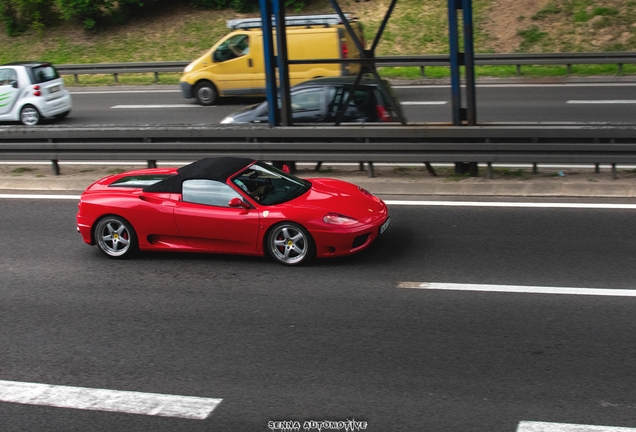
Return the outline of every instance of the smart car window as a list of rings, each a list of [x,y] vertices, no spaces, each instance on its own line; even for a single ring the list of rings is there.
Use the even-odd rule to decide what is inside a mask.
[[[0,69],[0,85],[13,85],[16,81],[17,83],[17,73],[14,69],[6,68],[4,69]]]
[[[60,78],[57,72],[54,67],[50,66],[41,66],[33,68],[33,77],[34,81],[33,84],[37,84],[42,83]]]
[[[182,201],[187,202],[222,207],[229,207],[229,201],[234,198],[242,198],[236,191],[226,184],[217,181],[200,179],[184,180],[182,187]]]
[[[321,109],[322,104],[323,88],[317,88],[295,93],[291,95],[292,112],[299,112],[317,110]]]

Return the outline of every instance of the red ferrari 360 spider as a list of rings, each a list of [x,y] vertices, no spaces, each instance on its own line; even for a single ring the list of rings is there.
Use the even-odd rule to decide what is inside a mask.
[[[134,254],[137,250],[154,251],[180,251],[256,255],[270,255],[282,264],[296,265],[314,257],[322,258],[347,255],[366,249],[389,225],[390,219],[384,202],[364,189],[340,180],[323,178],[301,179],[262,162],[244,158],[224,157],[203,159],[180,168],[159,168],[138,170],[106,177],[89,186],[81,196],[77,218],[77,228],[86,243],[95,245],[109,257],[122,258]]]

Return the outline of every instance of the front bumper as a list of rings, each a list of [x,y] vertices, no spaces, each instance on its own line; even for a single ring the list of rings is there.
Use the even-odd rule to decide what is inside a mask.
[[[180,81],[180,86],[182,93],[183,97],[189,99],[194,98],[194,86],[185,81]]]
[[[318,258],[336,257],[350,255],[361,251],[369,247],[381,234],[381,229],[384,233],[390,222],[390,218],[388,217],[371,224],[367,224],[350,228],[345,228],[325,230],[311,230],[316,244],[316,254]]]

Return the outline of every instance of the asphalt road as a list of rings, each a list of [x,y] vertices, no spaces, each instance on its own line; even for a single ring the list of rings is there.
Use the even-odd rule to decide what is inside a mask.
[[[636,276],[633,246],[636,242],[634,210],[470,208],[391,206],[393,226],[370,250],[349,259],[320,261],[305,268],[286,268],[265,259],[185,254],[145,254],[131,261],[112,261],[82,242],[75,230],[76,201],[10,199],[0,201],[0,274],[0,380],[195,396],[224,399],[205,421],[0,403],[0,431],[171,431],[269,431],[269,420],[366,420],[369,431],[494,431],[513,432],[523,420],[636,427],[633,366],[636,298],[569,295],[436,291],[397,288],[400,282],[439,282],[631,289]]]
[[[477,86],[477,122],[600,122],[633,123],[633,113],[636,102],[636,83],[548,84],[481,84]],[[169,86],[159,89],[155,87],[137,87],[127,90],[110,87],[89,90],[78,88],[71,88],[74,106],[71,116],[59,124],[114,124],[123,125],[146,124],[217,124],[227,115],[248,104],[260,102],[260,99],[243,99],[237,98],[225,99],[218,105],[211,107],[201,107],[192,100],[183,98],[177,86]],[[395,85],[395,91],[409,122],[451,122],[451,92],[449,87],[444,85],[423,86]]]

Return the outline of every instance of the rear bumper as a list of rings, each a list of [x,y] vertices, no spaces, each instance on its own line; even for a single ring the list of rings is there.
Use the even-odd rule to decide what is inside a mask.
[[[51,117],[70,111],[72,108],[72,103],[70,94],[66,93],[65,95],[56,99],[50,100],[42,104],[38,105],[38,109],[40,110],[42,115],[46,117]]]

